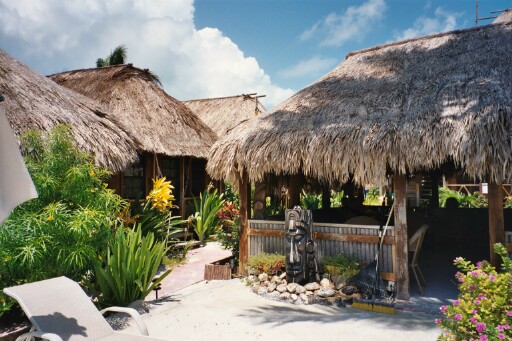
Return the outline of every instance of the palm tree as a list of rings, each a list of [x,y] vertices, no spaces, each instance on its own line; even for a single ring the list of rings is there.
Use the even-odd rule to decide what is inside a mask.
[[[108,66],[125,64],[127,53],[127,49],[124,44],[123,44],[116,47],[105,59],[99,57],[96,62],[96,66],[99,68]],[[143,69],[148,75],[157,85],[162,86],[162,84],[158,76],[148,69]]]
[[[125,64],[126,57],[127,53],[127,49],[124,44],[118,46],[104,59],[102,58],[98,58],[96,62],[96,66],[99,67],[103,67],[107,66]]]

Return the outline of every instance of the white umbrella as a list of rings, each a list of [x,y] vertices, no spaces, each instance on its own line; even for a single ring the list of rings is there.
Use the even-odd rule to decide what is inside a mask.
[[[24,162],[15,137],[11,129],[3,108],[0,104],[0,223],[4,221],[15,207],[28,200],[38,196],[34,185]],[[0,102],[4,100],[0,94]]]

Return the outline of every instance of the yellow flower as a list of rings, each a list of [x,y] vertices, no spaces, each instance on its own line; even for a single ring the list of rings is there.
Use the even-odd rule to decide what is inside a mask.
[[[52,221],[53,220],[53,216],[51,215],[49,215],[47,219],[48,221]]]
[[[95,172],[93,171],[91,171],[90,174],[91,177],[95,176]]]
[[[172,202],[175,199],[172,193],[173,186],[171,185],[171,181],[164,181],[167,179],[164,177],[152,180],[154,183],[153,188],[149,194],[146,199],[151,202],[152,207],[160,211],[160,212],[164,212],[173,207]]]
[[[120,213],[119,217],[123,222],[126,226],[132,225],[135,224],[140,216],[138,214],[134,216],[131,215],[130,204],[128,203]]]

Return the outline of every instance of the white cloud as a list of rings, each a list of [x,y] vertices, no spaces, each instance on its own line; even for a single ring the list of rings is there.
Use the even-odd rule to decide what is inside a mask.
[[[300,61],[296,64],[282,70],[278,71],[278,75],[284,78],[296,78],[313,75],[316,75],[325,71],[336,64],[337,60],[333,58],[328,58],[314,57],[309,59]]]
[[[44,1],[22,0],[13,1],[0,0],[0,46],[41,73],[48,74],[79,68],[95,67],[96,58],[106,56],[116,45],[125,44],[128,50],[128,61],[141,68],[148,68],[160,76],[166,92],[179,99],[186,99],[221,96],[254,92],[266,94],[266,106],[276,104],[292,95],[294,91],[274,85],[254,57],[246,57],[237,45],[216,28],[196,29],[194,22],[194,0],[101,0],[48,0]]]
[[[422,16],[416,19],[412,27],[406,29],[401,32],[395,34],[395,38],[398,40],[407,39],[437,33],[449,31],[456,29],[457,25],[457,18],[461,17],[463,13],[445,11],[442,7],[437,7],[434,13],[434,17],[430,17]]]
[[[342,14],[331,13],[326,17],[315,24],[309,29],[303,32],[300,37],[301,40],[319,39],[322,46],[330,46],[339,47],[349,40],[361,40],[370,32],[374,24],[382,19],[386,10],[386,4],[384,0],[369,0],[358,6],[351,6]]]

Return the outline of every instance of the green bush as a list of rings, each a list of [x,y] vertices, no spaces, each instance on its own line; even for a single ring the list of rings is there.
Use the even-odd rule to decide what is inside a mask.
[[[332,280],[336,283],[340,282],[344,282],[358,273],[361,268],[366,265],[365,262],[363,262],[354,257],[343,255],[338,255],[330,257],[324,257],[321,262],[324,269],[330,276]]]
[[[225,200],[223,207],[217,215],[220,220],[221,224],[221,228],[219,229],[217,237],[222,246],[226,249],[231,250],[236,262],[238,262],[239,256],[239,211],[234,203]]]
[[[321,208],[322,196],[321,194],[316,194],[306,193],[303,189],[300,198],[302,208],[309,210],[317,209]]]
[[[286,261],[285,256],[275,253],[268,253],[262,252],[262,253],[248,258],[247,267],[250,270],[255,274],[266,273],[270,275],[274,275],[284,270]]]
[[[471,195],[451,190],[447,188],[439,187],[439,203],[440,207],[446,207],[446,200],[449,198],[454,198],[458,202],[458,207],[463,208],[483,208],[488,207],[488,201],[486,197],[478,192],[475,192]]]
[[[332,191],[331,189],[331,195],[330,199],[331,205],[332,208],[341,207],[342,207],[342,203],[344,196],[344,191],[338,192]]]
[[[99,303],[104,306],[112,305],[125,306],[136,300],[143,299],[171,272],[171,269],[165,271],[154,283],[153,281],[163,258],[167,250],[165,246],[164,242],[155,241],[153,233],[149,233],[143,238],[141,228],[137,227],[133,230],[122,228],[118,229],[105,255],[96,261],[95,266],[96,283],[101,292],[99,299]]]
[[[455,259],[454,264],[461,270],[455,274],[459,287],[459,295],[452,305],[439,308],[443,314],[443,319],[436,319],[436,323],[446,332],[440,336],[441,340],[512,340],[512,332],[510,325],[512,321],[512,261],[508,256],[507,251],[502,244],[494,244],[494,251],[501,256],[503,261],[502,272],[497,272],[495,268],[486,261],[479,262],[475,265],[460,257]]]
[[[211,190],[210,185],[204,192],[200,194],[200,198],[198,199],[194,197],[195,214],[190,217],[191,222],[199,241],[203,242],[209,239],[211,235],[217,233],[220,226],[220,218],[216,215],[220,212],[224,205],[223,194],[217,194],[217,189]]]
[[[380,195],[380,191],[379,188],[371,188],[365,196],[365,198],[363,204],[369,206],[378,206],[382,205],[382,199]]]
[[[25,155],[25,162],[40,196],[17,207],[10,216],[0,227],[0,288],[64,275],[82,283],[86,282],[89,273],[98,254],[106,250],[113,229],[124,201],[104,184],[110,173],[95,166],[91,155],[79,151],[73,146],[69,126],[60,126],[55,128],[45,137],[39,132],[31,132],[22,136],[22,149]],[[0,315],[12,306],[4,297],[0,297]]]

